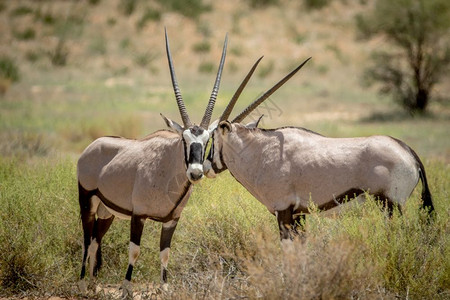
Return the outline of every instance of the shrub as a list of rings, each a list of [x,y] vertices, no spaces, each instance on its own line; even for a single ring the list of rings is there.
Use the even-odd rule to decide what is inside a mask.
[[[158,10],[151,8],[147,8],[142,16],[138,22],[137,21],[136,26],[139,30],[140,29],[144,28],[148,21],[159,21],[161,18],[161,12]]]
[[[69,54],[69,51],[65,44],[65,40],[61,38],[60,38],[53,51],[50,51],[48,54],[50,58],[52,65],[57,66],[65,66],[67,63],[67,58]]]
[[[209,42],[205,40],[206,41],[199,42],[194,44],[193,47],[193,51],[197,53],[206,53],[210,51],[211,46]]]
[[[304,2],[305,6],[309,9],[320,9],[326,7],[332,1],[330,0],[304,0]]]
[[[204,73],[212,73],[214,70],[214,63],[210,62],[202,62],[201,64],[200,62],[199,69],[198,67],[199,72]]]
[[[14,17],[18,16],[22,16],[30,14],[33,12],[33,9],[27,6],[18,6],[10,12],[10,16]]]
[[[279,4],[279,0],[247,0],[248,4],[249,2],[250,7],[255,8],[264,8],[272,5],[276,5]]]
[[[373,66],[367,68],[365,77],[369,83],[381,83],[380,92],[392,95],[394,100],[399,103],[406,109],[412,112],[424,112],[428,106],[429,101],[432,96],[434,87],[448,72],[450,64],[450,3],[446,0],[405,0],[399,1],[377,0],[373,9],[366,14],[357,16],[357,25],[361,36],[367,38],[378,36],[384,37],[394,46],[388,50],[377,50],[372,56]]]
[[[177,12],[185,16],[193,19],[197,19],[202,13],[210,10],[212,8],[208,5],[204,4],[202,0],[158,0],[159,3],[168,10]]]
[[[120,0],[119,5],[119,10],[126,16],[130,16],[135,10],[137,2],[137,0]]]
[[[264,65],[260,67],[258,73],[258,77],[263,78],[264,78],[271,74],[275,68],[274,63],[271,59],[267,65]]]
[[[19,71],[18,67],[14,61],[14,60],[7,56],[1,56],[0,59],[0,78],[5,78],[12,81],[12,82],[16,82],[19,81],[20,77]]]
[[[28,28],[21,31],[14,31],[13,34],[17,39],[22,40],[31,40],[35,38],[36,34],[35,30],[32,28]]]

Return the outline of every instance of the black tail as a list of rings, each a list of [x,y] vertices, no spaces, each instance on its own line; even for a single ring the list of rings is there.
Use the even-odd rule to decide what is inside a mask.
[[[395,138],[392,138],[395,140],[403,147],[408,151],[409,151],[416,161],[417,162],[420,179],[422,182],[422,202],[423,200],[422,206],[423,208],[428,210],[429,216],[434,211],[434,207],[432,201],[432,197],[428,184],[425,170],[424,166],[416,152],[411,148],[403,142]]]
[[[422,182],[422,194],[423,208],[428,208],[428,211],[430,215],[434,210],[434,207],[432,202],[432,198],[428,185],[425,171],[423,168],[423,164],[419,170],[420,177]]]
[[[423,208],[428,210],[429,216],[434,210],[434,206],[432,201],[432,197],[428,184],[425,169],[423,165],[423,164],[417,154],[410,148],[410,150],[412,154],[418,163],[420,180],[422,181],[422,199],[423,203],[422,206]]]

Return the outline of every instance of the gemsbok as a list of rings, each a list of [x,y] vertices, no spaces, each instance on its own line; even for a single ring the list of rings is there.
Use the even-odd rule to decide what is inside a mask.
[[[128,269],[122,287],[124,296],[132,296],[131,285],[132,270],[140,253],[140,245],[145,219],[151,219],[162,223],[160,242],[161,281],[163,289],[167,287],[167,269],[171,240],[182,211],[192,191],[192,183],[198,182],[203,176],[203,164],[206,148],[212,129],[208,129],[218,92],[226,54],[227,37],[225,37],[222,55],[215,82],[210,98],[200,125],[193,125],[188,116],[176,78],[167,35],[165,31],[166,50],[173,88],[179,111],[183,122],[183,126],[161,115],[171,130],[163,130],[157,131],[139,140],[135,140],[118,137],[103,137],[96,140],[85,149],[78,161],[77,172],[78,176],[79,200],[84,238],[82,264],[79,286],[85,293],[87,289],[85,280],[86,266],[88,260],[91,279],[95,278],[102,263],[101,252],[101,241],[115,217],[131,220]]]
[[[258,60],[243,81],[230,101],[219,120],[217,128],[213,131],[211,148],[203,167],[206,177],[213,178],[219,173],[228,169],[233,177],[242,185],[273,214],[277,217],[281,241],[291,239],[300,221],[308,211],[308,206],[311,200],[320,210],[327,210],[335,207],[346,201],[368,192],[385,203],[391,212],[394,204],[401,209],[420,179],[422,183],[422,193],[423,207],[428,207],[430,214],[434,209],[424,167],[418,155],[402,141],[388,136],[378,136],[351,138],[329,138],[304,128],[286,127],[274,129],[261,129],[257,127],[260,119],[247,125],[240,124],[251,112],[274,92],[307,62],[306,61],[277,84],[252,103],[230,122],[227,120],[239,96],[260,60]]]

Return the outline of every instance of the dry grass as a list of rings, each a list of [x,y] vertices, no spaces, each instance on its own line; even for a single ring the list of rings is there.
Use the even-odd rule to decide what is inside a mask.
[[[330,136],[348,136],[388,134],[406,141],[425,159],[430,184],[436,203],[437,219],[428,225],[419,211],[418,193],[413,194],[410,206],[403,217],[396,216],[389,222],[372,201],[333,220],[314,213],[308,218],[306,235],[302,241],[295,241],[285,249],[280,248],[275,218],[226,173],[214,181],[206,181],[195,189],[174,236],[169,275],[172,288],[167,294],[155,293],[159,280],[159,224],[147,222],[140,256],[134,275],[136,296],[146,299],[154,296],[171,299],[286,299],[399,298],[446,299],[450,294],[449,185],[450,141],[448,135],[450,109],[446,101],[432,104],[430,116],[412,119],[394,111],[387,98],[377,99],[375,92],[361,87],[359,82],[369,51],[380,46],[384,41],[365,43],[354,39],[353,16],[365,7],[358,1],[335,1],[321,11],[305,11],[297,2],[280,0],[281,5],[255,10],[236,0],[214,2],[212,10],[193,20],[171,12],[162,12],[160,20],[150,21],[137,31],[136,24],[141,20],[143,9],[126,18],[117,8],[119,0],[90,5],[85,1],[16,1],[0,2],[0,52],[10,55],[19,63],[21,78],[19,83],[5,83],[6,92],[0,101],[0,297],[28,297],[47,298],[55,295],[71,299],[80,297],[76,287],[81,251],[81,227],[78,216],[74,159],[60,161],[59,157],[77,157],[84,147],[97,137],[104,135],[121,135],[132,139],[164,127],[159,112],[177,121],[178,111],[174,104],[163,44],[163,26],[167,27],[180,86],[192,120],[200,120],[212,86],[225,32],[229,31],[229,51],[215,114],[219,114],[252,63],[263,54],[262,75],[253,78],[236,107],[238,111],[306,57],[313,56],[311,63],[271,98],[271,104],[263,110],[265,127],[292,125],[303,126]],[[111,298],[122,280],[127,262],[128,222],[115,222],[104,240],[104,269],[100,272],[99,284],[108,292],[90,295],[98,300]],[[56,49],[60,38],[65,38],[66,66],[58,67],[52,65],[49,54]],[[55,24],[30,14],[12,17],[11,12],[22,5],[55,17]],[[36,34],[34,39],[16,41],[12,32],[33,26]],[[193,45],[208,42],[210,50],[199,53]],[[450,89],[450,82],[445,82],[437,88],[444,96]],[[211,73],[199,73],[199,66],[206,63]]]

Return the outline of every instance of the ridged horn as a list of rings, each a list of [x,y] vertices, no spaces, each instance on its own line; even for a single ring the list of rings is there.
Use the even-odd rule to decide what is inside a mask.
[[[217,97],[219,89],[223,68],[225,60],[227,47],[228,38],[228,34],[226,34],[220,63],[215,82],[210,98],[200,125],[200,127],[205,128],[206,130],[209,125],[214,107]]]
[[[234,94],[229,103],[222,114],[219,120],[219,122],[223,121],[227,119],[231,113],[241,93],[247,84],[248,82],[255,70],[260,61],[262,60],[263,56],[261,56],[254,64],[253,66],[240,85]]]
[[[167,32],[166,28],[165,27],[165,31],[166,49],[169,66],[172,82],[173,87],[180,114],[183,122],[184,128],[189,128],[192,124],[187,113],[186,107],[185,107],[177,81],[174,68],[171,54],[169,44]]]
[[[240,122],[246,117],[258,106],[264,101],[271,95],[287,81],[306,64],[311,58],[311,57],[307,59],[302,63],[302,64],[292,71],[281,80],[252,103],[245,109],[236,117],[232,120],[232,123],[236,123]]]

